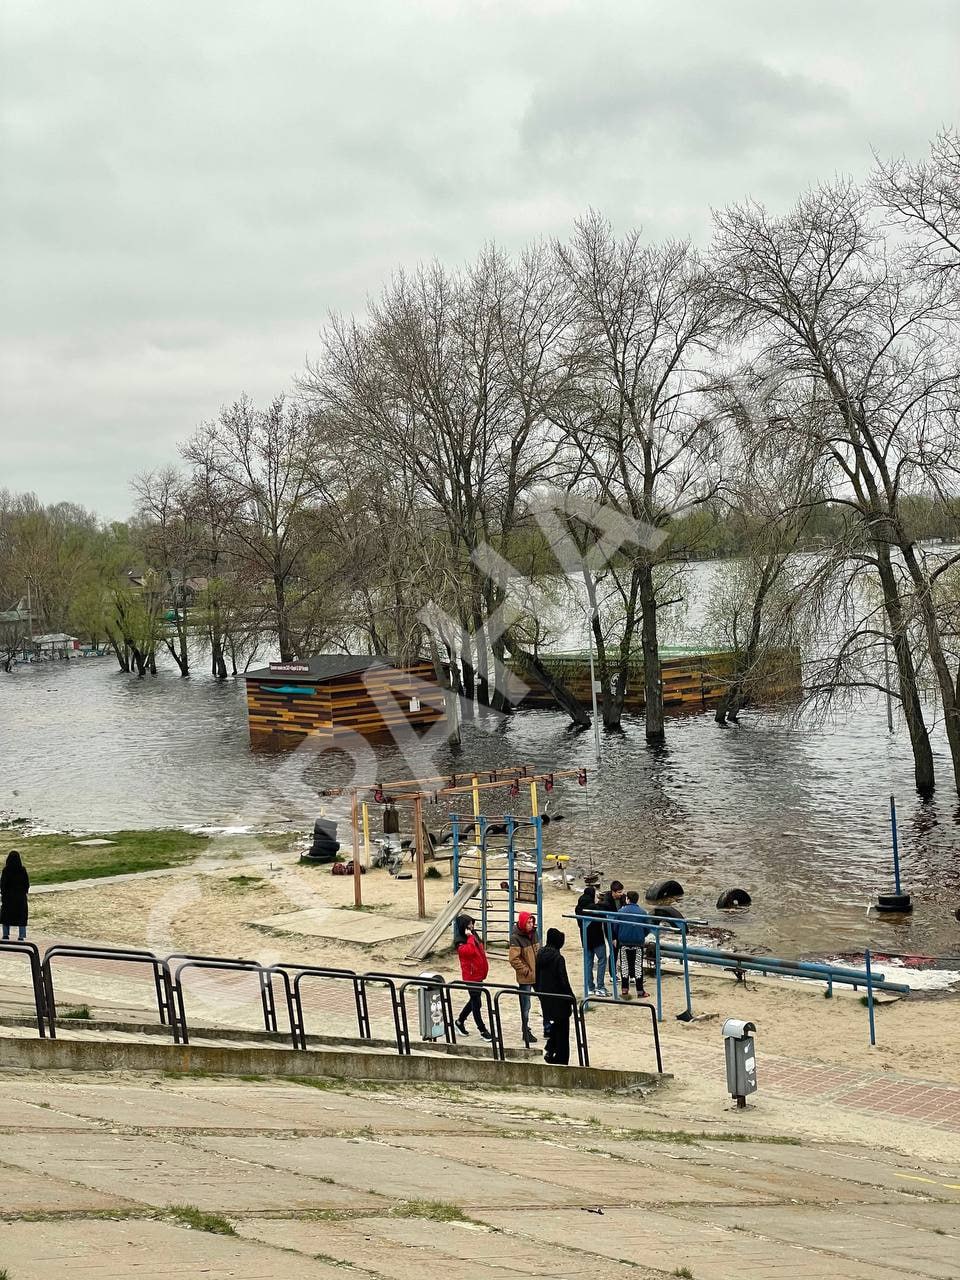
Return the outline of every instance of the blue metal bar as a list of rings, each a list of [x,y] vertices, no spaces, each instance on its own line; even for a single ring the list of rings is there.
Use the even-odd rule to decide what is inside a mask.
[[[742,971],[748,969],[777,976],[782,976],[819,981],[824,981],[831,988],[833,983],[855,987],[867,984],[865,972],[838,969],[825,965],[817,965],[807,962],[769,961],[765,959],[690,947],[689,952],[691,958],[698,963]],[[885,981],[882,975],[874,973],[871,978],[873,989],[901,993],[910,993],[910,986]],[[676,945],[663,943],[663,952],[671,957],[682,957],[682,949]]]
[[[691,988],[689,968],[689,959],[686,922],[679,922],[681,926],[681,941],[683,953],[683,967],[685,998],[686,1003],[685,1014],[688,1021],[692,1018],[692,1007]]]
[[[453,872],[454,894],[458,893],[460,889],[460,880],[459,867],[460,855],[459,822],[459,815],[452,812],[451,817],[452,843],[453,845]]]
[[[895,797],[890,795],[890,813],[893,853],[895,891],[898,896],[901,892],[901,886],[898,839],[897,819]]]
[[[514,926],[515,922],[516,896],[516,861],[514,845],[517,828],[513,815],[505,815],[504,819],[507,830],[507,868],[508,890],[508,937]]]
[[[871,979],[871,955],[869,949],[866,949],[864,954],[865,962],[868,1013],[870,1034],[870,1046],[875,1046],[876,1040],[873,986]]]
[[[656,990],[656,1000],[657,1022],[663,1022],[662,987],[661,946],[660,932],[658,928],[655,932],[655,968]]]
[[[543,924],[542,920],[543,912],[542,884],[543,880],[543,825],[541,816],[537,816],[533,819],[536,841],[536,897],[537,919],[537,934],[538,940],[542,945],[543,939]]]
[[[486,848],[487,828],[487,819],[481,814],[479,821],[479,832],[480,838],[479,843],[481,878],[480,892],[481,896],[481,937],[485,947],[487,944],[487,915],[488,909],[487,876],[487,852]]]

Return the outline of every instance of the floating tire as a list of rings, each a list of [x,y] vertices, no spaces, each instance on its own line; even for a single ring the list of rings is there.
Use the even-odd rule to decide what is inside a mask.
[[[725,909],[749,907],[752,902],[751,896],[745,889],[735,888],[723,892],[719,895],[716,905],[718,909]]]
[[[892,913],[910,913],[913,909],[911,894],[880,894],[875,907],[879,912]]]
[[[684,893],[683,887],[677,880],[667,879],[650,885],[644,894],[647,902],[658,902],[670,898],[682,897]]]
[[[683,920],[684,916],[680,910],[673,906],[658,906],[653,910],[653,915],[669,919],[674,919]]]

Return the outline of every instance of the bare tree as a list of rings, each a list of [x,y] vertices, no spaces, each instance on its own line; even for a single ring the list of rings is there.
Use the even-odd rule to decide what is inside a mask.
[[[579,455],[583,470],[603,498],[649,528],[666,529],[675,514],[715,493],[718,477],[714,424],[700,396],[707,380],[701,368],[718,319],[717,307],[698,256],[688,243],[676,242],[647,246],[635,230],[618,239],[607,221],[595,213],[579,224],[572,242],[557,249],[574,302],[578,333],[574,349],[575,375],[557,420]],[[657,612],[664,599],[658,600],[656,568],[663,555],[648,544],[609,568],[622,602],[623,620],[612,677],[598,615],[594,613],[607,725],[619,726],[637,628],[643,657],[646,737],[653,744],[665,737]]]
[[[222,491],[223,509],[228,515],[233,555],[246,566],[249,579],[262,584],[270,594],[270,616],[283,661],[291,660],[302,643],[313,643],[317,630],[313,613],[330,575],[305,571],[321,543],[323,495],[317,487],[315,460],[316,424],[301,408],[278,397],[266,409],[257,409],[244,397],[222,412],[217,421],[202,428],[184,448],[184,457],[203,475],[213,478]]]
[[[924,793],[934,788],[933,760],[922,705],[917,656],[909,623],[915,608],[923,622],[925,646],[936,675],[957,782],[960,788],[960,706],[944,652],[932,592],[934,582],[950,563],[928,567],[904,522],[901,499],[912,488],[955,489],[960,455],[956,434],[957,376],[955,331],[944,317],[941,283],[918,280],[906,260],[886,247],[864,194],[850,183],[840,182],[810,192],[783,218],[774,218],[758,205],[737,206],[717,215],[716,266],[719,292],[727,305],[731,335],[758,346],[768,367],[776,368],[804,409],[800,418],[773,418],[768,425],[771,446],[802,431],[823,460],[832,501],[855,512],[863,545],[858,554],[878,578],[899,677],[903,710],[913,748],[917,786]],[[906,585],[898,566],[906,568]]]

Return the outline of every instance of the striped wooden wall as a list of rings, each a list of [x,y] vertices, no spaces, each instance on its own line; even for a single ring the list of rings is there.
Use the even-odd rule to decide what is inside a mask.
[[[734,655],[728,651],[664,658],[661,662],[661,676],[665,708],[676,711],[708,709],[717,705],[727,688],[733,669]],[[796,650],[783,650],[769,657],[762,682],[762,697],[773,699],[796,694],[800,686],[800,656]],[[551,673],[563,679],[574,695],[588,707],[591,701],[589,664],[586,658],[568,656],[553,658],[541,654],[541,659]],[[643,662],[635,661],[630,664],[625,708],[632,711],[642,710],[645,704]],[[554,707],[555,703],[543,685],[533,683],[525,671],[522,677],[532,687],[520,704],[524,708]]]
[[[353,733],[371,737],[386,734],[401,724],[426,728],[444,715],[444,694],[435,681],[432,665],[426,663],[408,668],[372,668],[360,673],[320,681],[296,674],[282,679],[247,679],[247,703],[250,738],[302,737],[310,735],[330,740]],[[410,711],[409,703],[414,696],[421,701],[420,711]],[[303,689],[311,692],[278,692],[280,688]]]

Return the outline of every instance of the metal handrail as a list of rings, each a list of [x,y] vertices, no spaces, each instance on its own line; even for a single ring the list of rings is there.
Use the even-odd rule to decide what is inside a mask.
[[[294,1045],[302,1050],[306,1050],[306,1038],[301,989],[302,980],[306,977],[318,977],[336,980],[349,980],[353,987],[359,1039],[370,1039],[370,1025],[363,988],[356,971],[293,963],[282,963],[274,967],[294,975],[291,995],[292,1025],[300,1043]]]
[[[0,939],[0,952],[9,951],[25,954],[29,957],[39,1038],[46,1038],[44,1010],[45,1000],[45,989],[38,945],[28,940]]]
[[[484,995],[490,1024],[491,1040],[491,1047],[494,1059],[498,1061],[505,1061],[503,1045],[502,1029],[499,1020],[499,1012],[490,993],[490,986],[483,983],[468,982],[461,980],[452,980],[445,984],[449,990],[465,990],[469,992],[478,991]],[[457,1025],[454,1019],[454,1027]]]
[[[101,947],[78,944],[54,944],[46,949],[41,965],[50,1038],[56,1038],[56,1001],[52,977],[51,961],[57,957],[99,959],[114,962],[149,964],[153,971],[160,1023],[171,1027],[174,1043],[181,1043],[179,1026],[177,1022],[169,967],[166,961],[146,949]]]
[[[525,992],[520,990],[519,986],[504,986],[498,990],[494,1000],[502,1037],[502,1022],[499,1011],[499,1002],[506,995],[511,994],[516,995],[520,1001],[526,996],[537,1000],[543,993],[553,999],[569,1000],[572,1005],[572,1017],[579,1064],[583,1066],[589,1066],[589,1054],[587,1044],[586,1025],[575,995],[567,996],[562,993],[551,993]]]
[[[646,1009],[650,1012],[658,1074],[663,1074],[662,1058],[656,1007],[648,1002],[626,1002],[607,997],[588,996],[580,1002],[581,1016],[591,1004],[606,1004],[622,1008],[629,1008]]]
[[[277,1033],[277,1027],[274,994],[269,970],[255,961],[204,956],[195,956],[175,953],[166,960],[168,966],[176,962],[170,969],[174,999],[175,1016],[178,1020],[183,1044],[189,1044],[181,975],[187,970],[200,969],[227,972],[255,972],[258,977],[265,1030],[269,1033]],[[291,1024],[291,1038],[295,1034]]]

